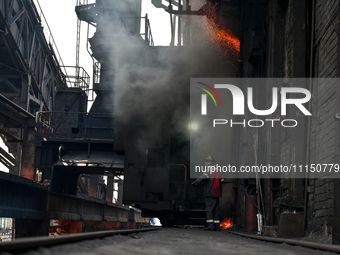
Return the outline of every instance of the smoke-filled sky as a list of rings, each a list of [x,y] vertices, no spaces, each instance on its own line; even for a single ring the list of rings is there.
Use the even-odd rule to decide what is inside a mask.
[[[55,1],[47,0],[39,0],[40,5],[44,13],[62,58],[65,65],[73,66],[76,62],[76,44],[77,18],[75,10],[76,1],[64,0]],[[152,33],[153,33],[154,40],[156,45],[169,45],[170,41],[170,19],[168,14],[164,10],[155,8],[151,3],[151,0],[142,0],[142,17],[147,13],[150,20]],[[87,24],[82,21],[81,28],[81,33],[80,66],[83,66],[92,77],[92,61],[86,50]],[[90,26],[93,34],[95,28]],[[89,0],[89,3],[95,2],[95,0]]]

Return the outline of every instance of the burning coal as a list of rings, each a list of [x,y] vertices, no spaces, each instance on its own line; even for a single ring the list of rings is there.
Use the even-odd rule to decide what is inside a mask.
[[[233,219],[229,218],[231,219],[226,219],[221,222],[220,225],[221,228],[226,229],[231,228],[233,225]]]

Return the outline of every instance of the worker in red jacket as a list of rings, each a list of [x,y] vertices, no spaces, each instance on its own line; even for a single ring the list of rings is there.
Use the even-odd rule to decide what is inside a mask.
[[[221,230],[220,226],[219,213],[219,198],[222,196],[221,185],[222,178],[220,173],[215,171],[215,161],[212,156],[208,156],[205,163],[207,172],[203,174],[191,184],[196,187],[199,183],[205,182],[206,211],[206,216],[207,226],[203,229],[209,231],[217,230]]]

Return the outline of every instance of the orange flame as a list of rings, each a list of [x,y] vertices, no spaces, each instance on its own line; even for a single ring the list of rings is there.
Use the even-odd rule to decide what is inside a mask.
[[[232,227],[233,225],[233,219],[229,218],[231,219],[227,219],[223,220],[220,224],[220,227],[224,228],[222,229],[227,229]]]
[[[204,23],[205,28],[213,42],[219,47],[225,50],[228,50],[234,53],[234,54],[238,54],[240,51],[240,42],[238,38],[229,30],[226,30],[222,28],[216,24],[206,19]]]
[[[226,29],[226,25],[222,26],[219,21],[219,16],[218,5],[213,6],[210,4],[202,7],[208,17],[202,19],[203,22],[199,25],[200,29],[205,32],[205,33],[213,43],[219,50],[224,56],[234,57],[238,58],[240,51],[240,40],[233,33],[230,29]]]

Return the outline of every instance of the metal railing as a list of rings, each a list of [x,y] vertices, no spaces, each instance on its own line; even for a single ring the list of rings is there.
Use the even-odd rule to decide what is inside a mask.
[[[100,82],[100,70],[101,66],[100,62],[95,62],[93,66],[93,84],[99,84]]]
[[[69,87],[76,88],[80,88],[85,91],[88,96],[88,92],[90,84],[90,77],[89,75],[84,68],[77,66],[63,66],[64,69],[67,70],[68,74],[68,80],[66,81],[68,86]]]
[[[152,46],[154,46],[153,36],[152,35],[150,23],[148,18],[148,14],[146,14],[145,17],[143,17],[141,18],[145,20],[144,33],[141,33],[141,35],[144,35],[144,40],[145,40],[147,45]]]
[[[121,27],[125,29],[128,33],[136,34],[138,30],[139,33],[145,41],[148,46],[154,46],[154,42],[151,30],[150,22],[149,21],[147,13],[144,17],[137,16],[129,17],[122,17],[120,18],[121,22]],[[97,2],[93,0],[77,0],[76,5],[76,6],[80,6],[92,4],[93,4]],[[132,20],[130,19],[134,19],[137,21],[132,24],[134,25],[128,24],[127,25],[128,21],[126,20]],[[97,5],[93,5],[93,8],[97,7],[95,6]],[[141,27],[136,27],[138,25]],[[144,20],[144,23],[141,21]]]
[[[154,46],[154,42],[151,30],[150,22],[149,21],[147,13],[144,17],[137,17],[139,16],[133,17],[121,17],[121,25],[128,33],[135,34],[137,30],[138,32],[139,30],[139,35],[143,38],[148,46]],[[135,27],[128,26],[126,20],[132,20],[130,19],[134,19],[139,20],[139,18],[141,22],[136,21],[135,24],[140,24],[140,28],[138,29]],[[144,22],[141,21],[145,20],[144,21]]]
[[[92,4],[96,3],[96,0],[77,0],[76,2],[76,6],[87,5],[88,4]]]

